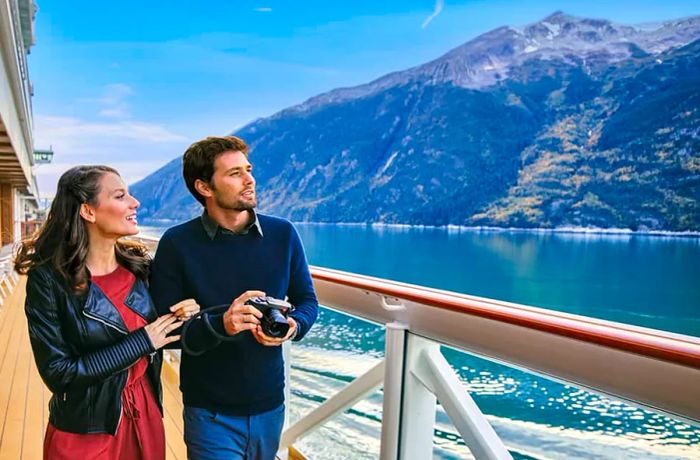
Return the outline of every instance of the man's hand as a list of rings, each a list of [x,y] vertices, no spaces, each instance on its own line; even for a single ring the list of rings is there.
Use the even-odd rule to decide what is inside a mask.
[[[261,344],[265,346],[278,346],[288,340],[295,335],[297,328],[297,323],[291,316],[287,318],[289,325],[289,330],[285,337],[281,338],[276,338],[270,337],[266,335],[262,332],[261,326],[258,325],[255,329],[252,329],[252,333],[256,340]]]
[[[247,291],[233,301],[228,310],[224,313],[223,320],[224,329],[228,335],[233,336],[241,332],[248,330],[254,330],[259,326],[262,313],[254,307],[250,305],[245,305],[246,301],[254,297],[263,297],[267,294],[261,291]]]

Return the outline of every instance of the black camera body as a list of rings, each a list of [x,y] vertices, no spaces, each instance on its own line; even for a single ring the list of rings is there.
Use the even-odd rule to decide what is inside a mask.
[[[287,319],[289,313],[293,310],[293,306],[288,302],[267,296],[269,297],[254,297],[246,301],[245,304],[253,306],[260,311],[263,315],[260,321],[262,330],[265,335],[276,338],[282,338],[286,336],[289,330],[289,323]]]

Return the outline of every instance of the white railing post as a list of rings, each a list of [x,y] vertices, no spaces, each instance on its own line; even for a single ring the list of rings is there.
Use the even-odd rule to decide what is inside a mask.
[[[287,429],[290,425],[291,389],[291,351],[292,345],[291,341],[287,341],[282,344],[284,367],[285,384],[284,389],[284,399],[285,403],[283,431]],[[287,460],[288,456],[288,448],[286,447],[279,450],[276,457],[281,460]]]
[[[430,391],[434,393],[475,458],[482,460],[512,460],[512,456],[467,391],[437,346],[424,349],[418,366],[412,370],[416,376]]]
[[[405,357],[405,348],[407,329],[405,325],[398,323],[390,323],[386,325],[385,348],[385,368],[383,394],[383,403],[380,452],[380,460],[398,460],[399,448],[401,421],[401,403],[402,399]]]
[[[282,343],[282,347],[284,366],[284,372],[285,384],[284,389],[285,411],[284,429],[286,429],[290,423],[289,416],[291,401],[291,351],[292,345],[290,341]]]
[[[433,444],[437,399],[434,393],[422,383],[414,371],[419,365],[424,353],[433,349],[439,350],[439,345],[436,343],[410,333],[406,333],[405,364],[403,374],[403,389],[401,411],[401,424],[399,448],[399,460],[421,460],[433,458]]]

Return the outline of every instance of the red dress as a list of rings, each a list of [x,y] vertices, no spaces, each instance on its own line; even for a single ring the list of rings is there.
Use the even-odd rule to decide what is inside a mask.
[[[162,417],[149,381],[145,374],[148,366],[148,357],[143,357],[130,368],[126,385],[122,393],[122,410],[121,419],[115,435],[107,434],[77,434],[59,430],[49,423],[47,427],[44,443],[44,460],[90,460],[94,459],[115,460],[161,460],[165,458],[165,438]],[[146,325],[146,320],[125,305],[124,302],[135,281],[135,276],[126,269],[120,266],[112,273],[102,276],[93,276],[92,281],[104,292],[120,313],[128,330],[132,331]]]

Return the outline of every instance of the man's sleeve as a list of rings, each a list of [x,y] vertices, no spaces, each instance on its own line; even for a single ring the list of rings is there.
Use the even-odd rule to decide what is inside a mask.
[[[318,315],[318,304],[303,246],[300,237],[293,227],[290,240],[291,250],[290,283],[287,295],[290,303],[295,306],[295,311],[289,315],[294,318],[298,325],[297,333],[293,341],[299,341],[305,336],[315,321]]]
[[[186,273],[183,266],[183,261],[176,244],[170,235],[166,232],[160,240],[153,262],[150,278],[150,292],[156,309],[159,315],[170,313],[169,307],[188,298],[185,280]],[[187,329],[187,336],[183,338],[188,349],[201,353],[217,346],[220,342],[208,325],[200,318],[190,320]],[[222,313],[206,318],[208,323],[218,325],[223,332]],[[181,340],[172,344],[166,348],[178,348],[182,347]],[[199,305],[203,309],[207,306]]]
[[[156,309],[159,316],[170,313],[169,307],[185,299],[184,282],[183,284],[184,274],[181,266],[181,262],[171,238],[166,233],[159,242],[155,256],[152,264],[150,276],[149,290]]]

